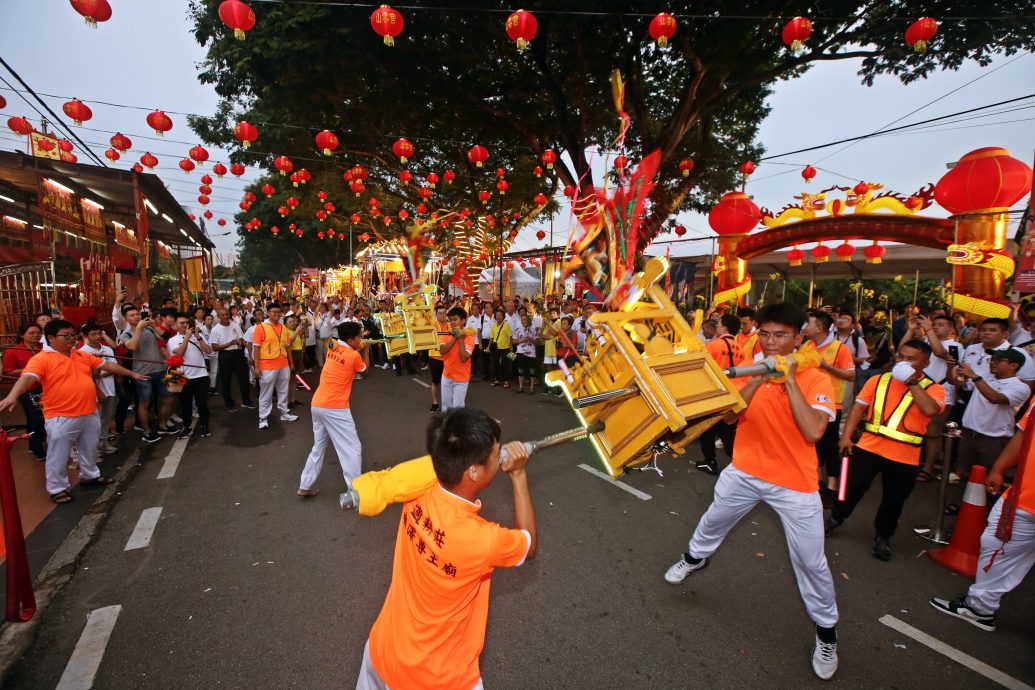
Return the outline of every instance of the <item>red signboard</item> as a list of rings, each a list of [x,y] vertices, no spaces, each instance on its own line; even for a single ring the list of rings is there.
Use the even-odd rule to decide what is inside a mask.
[[[1022,219],[1018,235],[1021,239],[1018,255],[1018,263],[1013,282],[1013,290],[1020,293],[1035,293],[1035,193],[1030,195],[1028,207]]]

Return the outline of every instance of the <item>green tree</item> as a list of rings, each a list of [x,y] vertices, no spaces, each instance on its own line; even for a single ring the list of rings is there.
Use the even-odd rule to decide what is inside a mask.
[[[974,0],[949,0],[934,7],[922,0],[877,1],[842,0],[770,2],[747,0],[734,7],[718,0],[675,0],[664,5],[680,22],[669,48],[660,49],[647,38],[647,24],[660,5],[638,0],[617,4],[600,0],[532,0],[524,6],[536,14],[540,29],[527,50],[519,53],[502,28],[512,5],[481,0],[440,0],[406,12],[406,28],[391,49],[369,28],[369,8],[339,4],[253,3],[258,25],[240,42],[216,17],[217,3],[192,1],[191,11],[196,39],[209,50],[198,77],[215,88],[221,100],[214,117],[191,120],[193,128],[208,142],[233,147],[233,123],[244,118],[260,126],[260,137],[252,151],[238,150],[235,159],[268,166],[280,153],[340,173],[357,162],[367,167],[377,192],[399,203],[415,204],[415,186],[398,183],[400,165],[390,152],[393,140],[404,135],[417,147],[410,168],[419,179],[429,171],[455,170],[458,181],[435,202],[443,208],[480,207],[478,192],[493,191],[495,167],[506,168],[511,186],[506,208],[489,206],[486,213],[519,212],[521,224],[544,210],[530,200],[536,191],[552,192],[562,185],[600,186],[591,167],[596,150],[612,148],[619,127],[608,77],[619,68],[626,83],[625,107],[632,120],[624,145],[630,161],[658,149],[663,159],[647,212],[643,243],[661,231],[676,210],[706,210],[721,193],[739,185],[738,164],[764,153],[754,139],[767,111],[764,100],[779,80],[797,77],[818,61],[862,58],[861,81],[870,85],[878,74],[893,74],[908,83],[941,68],[956,69],[967,60],[987,64],[995,54],[1035,49],[1035,4],[1030,0],[985,3]],[[928,52],[916,53],[902,37],[913,19],[933,11],[946,18]],[[801,53],[790,52],[779,37],[784,23],[796,14],[811,18],[815,26]],[[326,127],[343,138],[339,156],[321,161],[312,137]],[[530,171],[548,147],[562,154],[553,177],[535,178]],[[465,152],[475,143],[488,147],[491,159],[484,170],[469,164]],[[693,172],[684,178],[677,166],[684,157],[695,161]]]

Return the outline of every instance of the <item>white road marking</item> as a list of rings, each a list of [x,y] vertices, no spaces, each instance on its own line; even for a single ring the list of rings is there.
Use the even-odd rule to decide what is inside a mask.
[[[147,547],[149,545],[160,515],[162,511],[162,507],[152,507],[144,510],[141,515],[125,547],[125,551]]]
[[[430,389],[432,385],[423,381],[418,378],[414,377],[410,379],[423,387]]]
[[[1012,690],[1035,690],[1029,685],[992,667],[985,663],[953,647],[890,615],[885,615],[878,620],[885,625],[913,639],[956,662],[982,675],[996,683]]]
[[[117,619],[121,611],[121,605],[114,605],[92,611],[89,615],[84,630],[79,639],[57,686],[57,690],[87,690],[93,686],[96,674]]]
[[[642,500],[651,500],[652,496],[620,481],[614,480],[607,474],[585,464],[580,464],[578,467],[588,472],[605,480],[610,484],[622,489]]]
[[[188,438],[179,439],[178,437],[175,441],[160,471],[157,476],[157,479],[164,479],[171,478],[175,475],[189,440]]]

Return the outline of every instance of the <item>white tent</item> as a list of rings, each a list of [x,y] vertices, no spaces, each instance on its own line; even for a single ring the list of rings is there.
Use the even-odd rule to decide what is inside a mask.
[[[515,264],[513,267],[504,271],[507,285],[504,291],[504,295],[513,295],[523,297],[533,297],[541,292],[541,278],[527,272]],[[482,271],[479,277],[478,294],[480,299],[488,301],[498,298],[500,294],[499,285],[499,269],[491,267]]]

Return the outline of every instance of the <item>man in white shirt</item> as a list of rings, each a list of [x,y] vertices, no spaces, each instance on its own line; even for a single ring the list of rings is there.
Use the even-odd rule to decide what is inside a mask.
[[[980,342],[974,344],[967,347],[962,356],[961,364],[968,364],[978,376],[986,377],[990,374],[988,350],[1006,349],[1011,347],[1007,337],[1009,326],[1008,320],[997,318],[989,318],[981,323],[979,330]],[[1024,362],[1017,374],[1018,378],[1030,385],[1035,382],[1035,365],[1025,351],[1018,350],[1024,358]],[[973,384],[968,381],[962,388],[967,391],[967,398],[974,390]]]
[[[244,336],[239,325],[230,320],[228,310],[220,307],[217,311],[218,322],[212,328],[209,342],[213,350],[217,353],[222,395],[228,412],[234,412],[238,409],[231,393],[231,379],[236,378],[243,406],[250,409],[255,407],[250,395],[248,366],[245,355],[245,343]]]
[[[101,454],[108,454],[115,453],[118,449],[109,443],[108,438],[117,403],[114,374],[103,370],[98,370],[96,377],[96,384],[98,391],[97,411],[100,419],[100,438],[98,450]],[[83,351],[109,362],[117,364],[113,350],[103,342],[104,334],[103,330],[99,324],[92,322],[84,325],[80,331],[84,339]]]
[[[944,449],[944,431],[947,421],[952,418],[956,397],[956,388],[947,379],[950,360],[954,363],[960,358],[963,348],[957,340],[957,333],[954,320],[949,316],[943,314],[928,318],[922,316],[910,321],[904,341],[919,336],[921,330],[932,350],[929,364],[924,373],[936,383],[942,385],[945,391],[945,408],[941,413],[932,417],[925,432],[923,469],[918,472],[917,481],[923,483],[931,480],[934,467],[941,457]]]
[[[168,352],[182,357],[184,361],[182,370],[188,381],[179,394],[181,409],[180,415],[185,422],[179,438],[189,438],[193,430],[191,423],[193,406],[197,406],[198,416],[198,434],[202,437],[211,436],[207,397],[209,380],[205,357],[213,353],[211,346],[202,338],[195,335],[195,329],[190,326],[190,317],[185,313],[181,312],[176,315],[175,324],[177,334],[171,337],[167,345]]]
[[[494,322],[493,311],[493,306],[491,302],[484,302],[482,306],[481,313],[479,317],[480,350],[481,354],[480,358],[482,374],[483,380],[490,380],[491,370],[490,341]]]
[[[317,308],[314,318],[314,329],[316,340],[316,360],[317,366],[323,368],[326,356],[328,339],[332,337],[334,327],[336,326],[335,320],[329,306],[325,303],[321,303]]]

